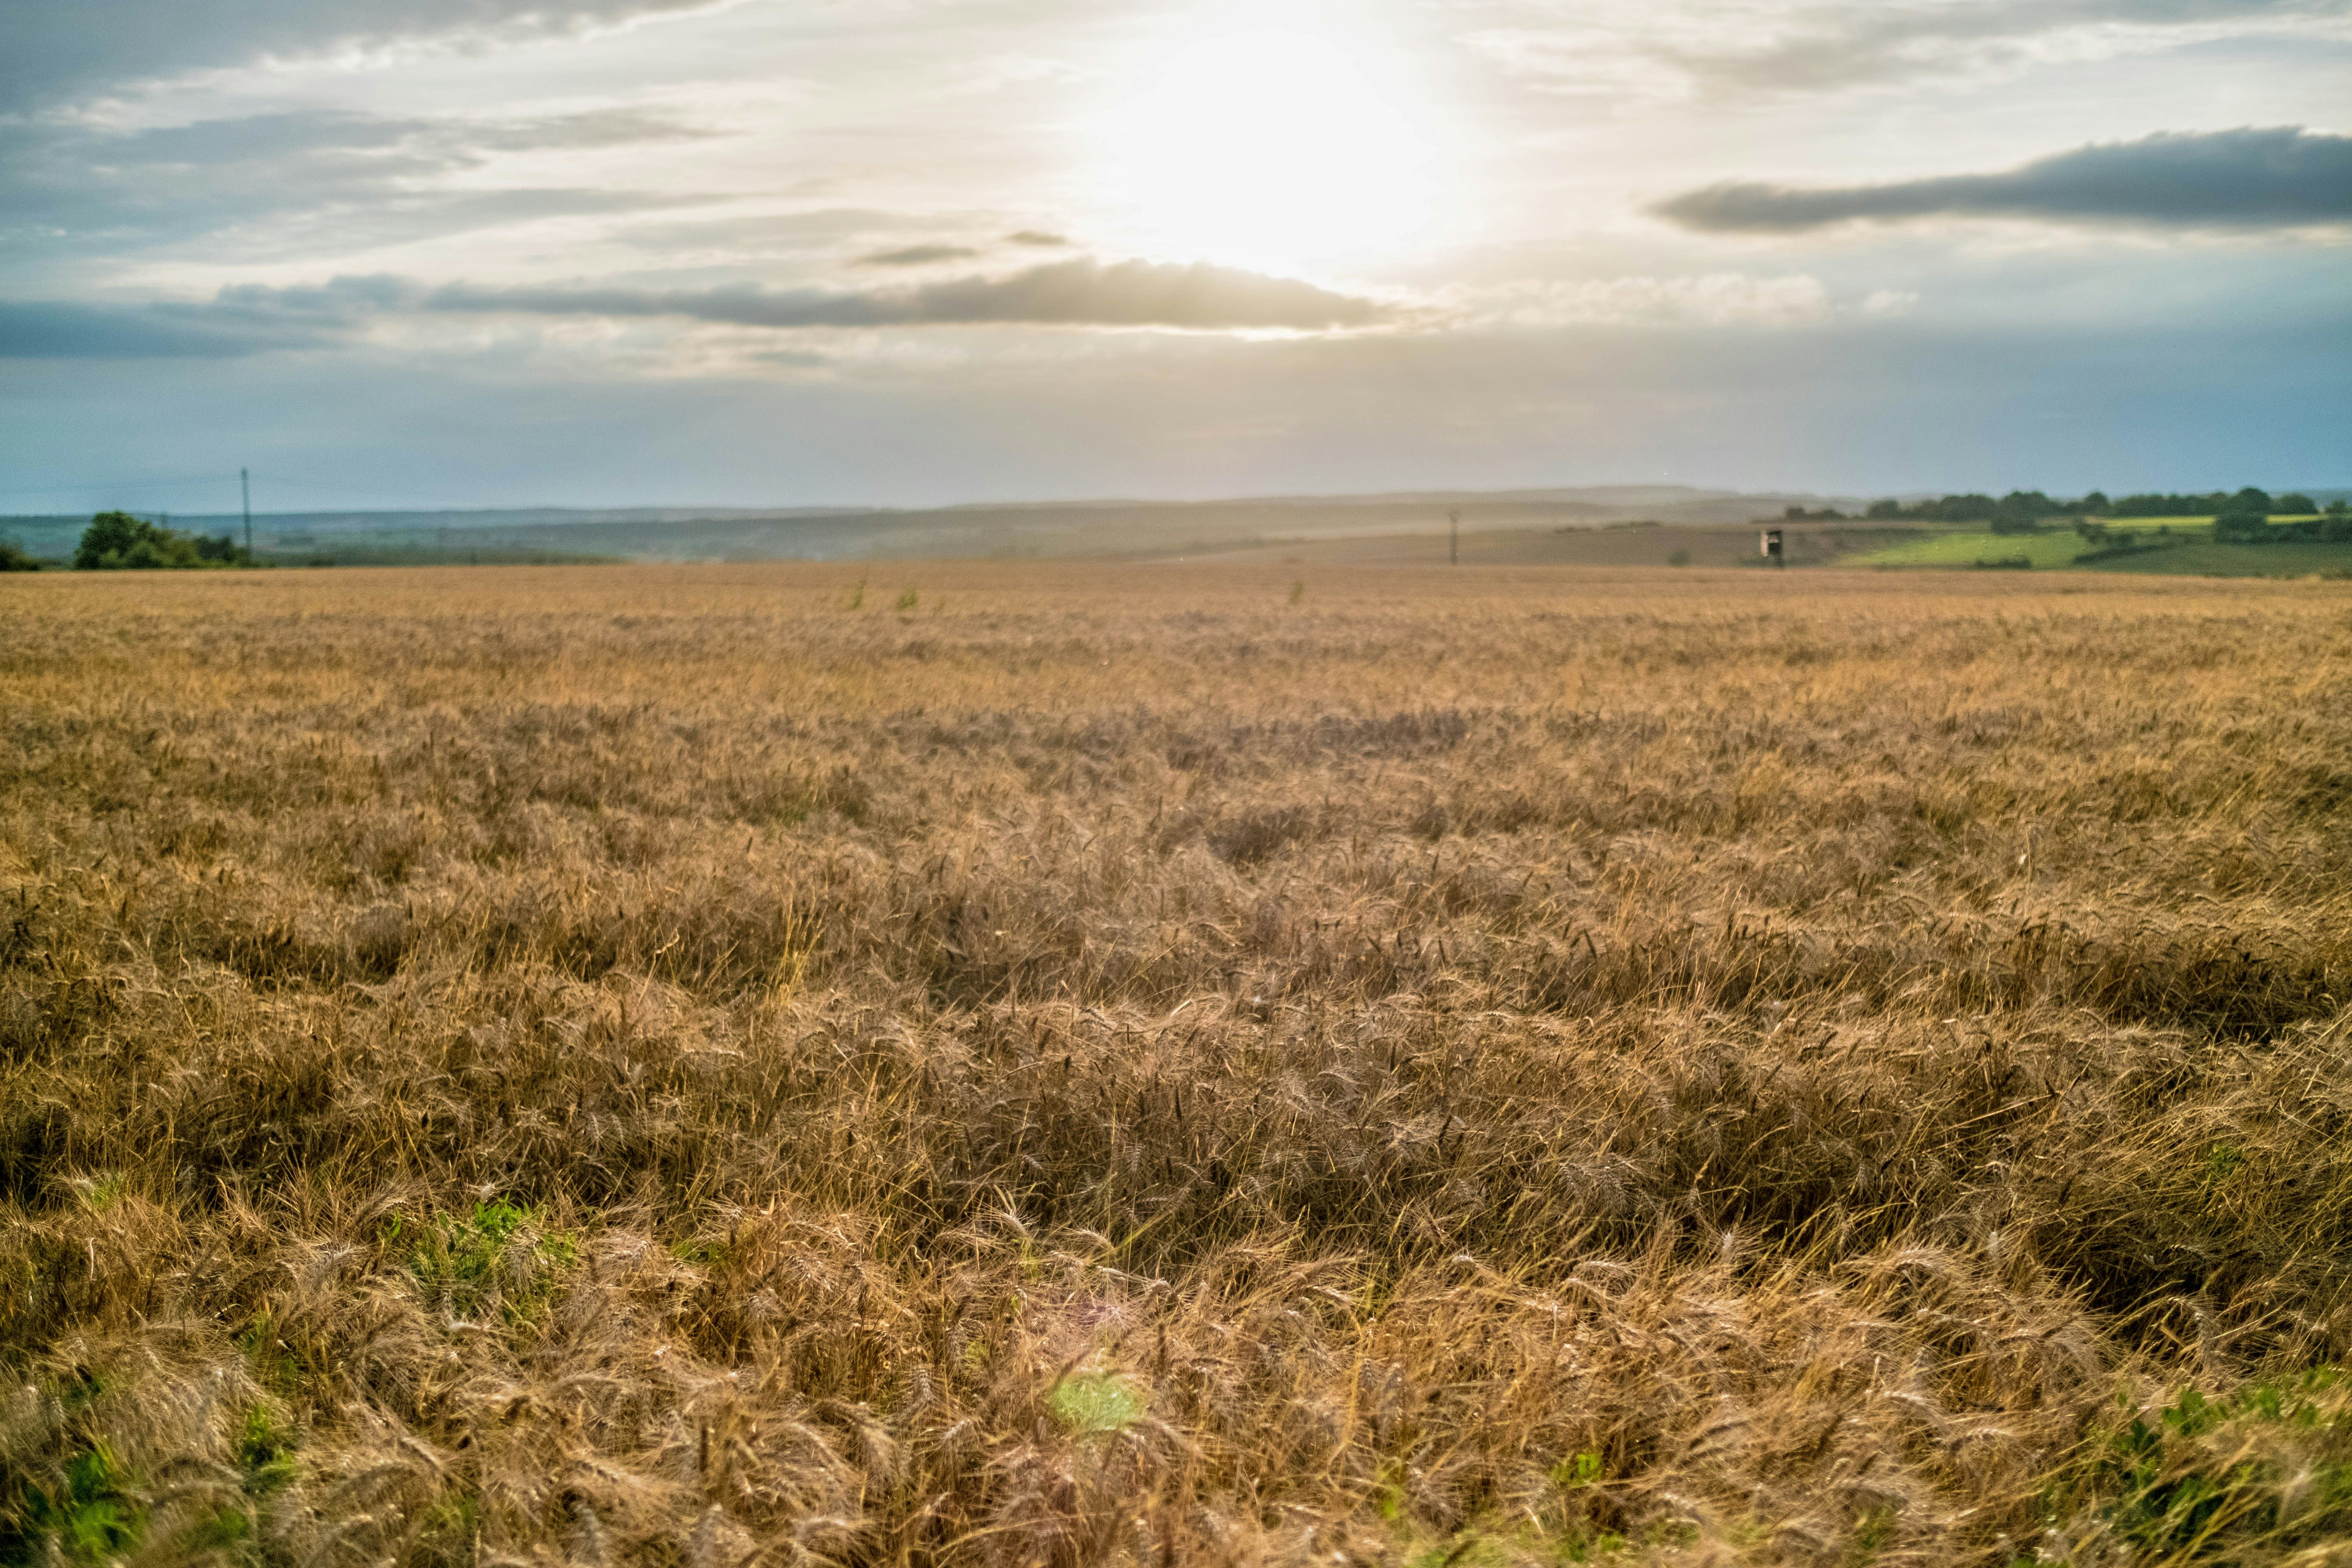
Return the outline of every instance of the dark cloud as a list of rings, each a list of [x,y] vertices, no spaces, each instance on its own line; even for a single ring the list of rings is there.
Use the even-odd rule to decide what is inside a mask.
[[[857,259],[857,265],[886,267],[917,267],[972,258],[982,253],[971,247],[940,244],[922,244],[864,256]]]
[[[498,38],[572,32],[645,15],[697,8],[707,0],[0,0],[0,110],[70,100],[135,82],[268,58],[443,37]]]
[[[2278,228],[2352,222],[2352,138],[2286,128],[2156,135],[2130,142],[2093,145],[2043,158],[1998,174],[1950,176],[1864,186],[1806,188],[1756,183],[1721,183],[1673,198],[1654,210],[1684,226],[1708,231],[1797,232],[1853,221],[1895,222],[1945,216],[2016,217],[2054,222],[2126,224],[2168,227]]]
[[[342,336],[341,321],[306,322],[296,317],[256,320],[251,314],[212,307],[88,305],[66,301],[0,302],[0,360],[228,359],[270,351],[319,346]]]
[[[1024,228],[1006,237],[1009,243],[1028,247],[1043,248],[1067,247],[1073,242],[1059,234]]]
[[[1013,324],[1213,331],[1282,329],[1310,331],[1378,324],[1393,314],[1386,306],[1290,279],[1209,266],[1076,259],[1000,278],[967,278],[893,291],[772,290],[748,286],[689,289],[560,287],[484,289],[461,284],[433,288],[391,276],[345,278],[310,287],[238,286],[224,289],[211,301],[121,306],[55,301],[0,302],[0,359],[232,357],[347,342],[373,321],[402,316],[499,313],[621,319],[667,318],[772,330]]]

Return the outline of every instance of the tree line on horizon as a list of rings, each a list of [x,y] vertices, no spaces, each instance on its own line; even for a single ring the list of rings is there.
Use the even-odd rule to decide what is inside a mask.
[[[207,569],[254,564],[250,552],[227,534],[203,535],[174,529],[119,510],[96,513],[79,540],[70,565],[76,570],[170,570]],[[0,572],[39,570],[43,563],[13,540],[0,540]]]
[[[2111,518],[2213,518],[2215,537],[2242,541],[2304,539],[2352,541],[2352,509],[2338,500],[2324,510],[2308,495],[2294,491],[2274,498],[2258,487],[2247,486],[2234,492],[2174,494],[2142,492],[2114,500],[2096,489],[2073,500],[2060,500],[2038,490],[2015,490],[1999,499],[1981,493],[1954,494],[1908,504],[1894,498],[1873,502],[1859,521],[1981,523],[1997,534],[2030,533],[2063,519],[2081,522]],[[1852,521],[1849,515],[1829,508],[1812,510],[1791,505],[1784,514],[1785,521]],[[2302,520],[2281,525],[2271,524],[2273,516]]]

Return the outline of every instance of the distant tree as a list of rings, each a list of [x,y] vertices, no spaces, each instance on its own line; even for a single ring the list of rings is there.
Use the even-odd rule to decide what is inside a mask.
[[[2273,510],[2279,514],[2289,516],[2307,516],[2317,512],[2321,510],[2310,497],[2298,492],[2291,492],[2276,499]]]
[[[0,538],[0,572],[27,572],[39,570],[40,563],[24,550],[19,542],[12,538]]]
[[[1864,515],[1871,520],[1899,520],[1905,515],[1902,501],[1889,499],[1871,503]]]
[[[226,536],[198,539],[178,531],[158,526],[129,513],[117,510],[96,514],[78,542],[72,564],[79,570],[195,569],[207,565],[249,564],[247,553]]]
[[[2259,513],[2266,517],[2277,510],[2268,493],[2256,487],[2247,486],[2228,499],[2226,506],[2216,508],[2217,511],[2227,511],[2233,514]]]
[[[1919,514],[1929,521],[1979,521],[1990,520],[1998,509],[1998,504],[1990,495],[1969,493],[1946,496],[1939,500],[1923,506]]]
[[[2060,509],[2048,496],[2041,492],[2013,491],[1997,503],[1990,521],[1991,530],[1996,534],[2020,534],[2036,531],[2042,519],[2054,514]]]
[[[2112,504],[2106,515],[2123,517],[2191,517],[2213,515],[2228,508],[2230,498],[2224,494],[2202,495],[2173,495],[2140,492]]]
[[[2085,515],[2101,516],[2113,514],[2113,508],[2108,497],[2102,491],[2094,489],[2079,500],[2071,509]]]
[[[2263,542],[2274,536],[2265,511],[2241,507],[2230,507],[2216,514],[2213,525],[2214,539],[2247,542]]]

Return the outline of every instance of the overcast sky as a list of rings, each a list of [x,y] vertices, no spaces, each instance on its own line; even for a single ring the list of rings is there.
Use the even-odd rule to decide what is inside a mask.
[[[1047,0],[0,0],[0,511],[233,507],[236,468],[256,470],[258,506],[878,502],[1673,481],[1845,491],[2352,484],[2352,0],[1276,0],[1167,5]]]

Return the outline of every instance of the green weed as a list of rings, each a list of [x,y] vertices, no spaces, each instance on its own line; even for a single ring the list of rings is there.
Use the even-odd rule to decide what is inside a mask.
[[[1591,1486],[1601,1479],[1603,1473],[1603,1460],[1597,1451],[1587,1450],[1576,1453],[1563,1459],[1551,1469],[1549,1476],[1554,1486],[1565,1489]]]
[[[2342,1380],[2336,1369],[2324,1367],[2292,1380],[2256,1383],[2218,1400],[2189,1387],[2149,1419],[2143,1412],[2095,1440],[2069,1496],[2052,1498],[2053,1516],[2086,1511],[2137,1551],[2176,1563],[2240,1561],[2256,1549],[2283,1549],[2342,1536],[2352,1528],[2352,1414],[2326,1396]]]
[[[122,1461],[102,1439],[79,1451],[68,1463],[60,1480],[47,1485],[27,1480],[20,1483],[15,1505],[0,1515],[0,1563],[11,1568],[52,1561],[51,1552],[72,1563],[97,1563],[119,1557],[137,1545],[144,1531],[147,1509]]]
[[[2245,1152],[2239,1145],[2226,1141],[2214,1143],[2209,1154],[2207,1177],[2209,1184],[2218,1186],[2225,1183],[2244,1163]]]
[[[457,1317],[477,1319],[494,1304],[509,1326],[535,1321],[551,1298],[562,1272],[577,1260],[577,1245],[570,1237],[551,1228],[537,1210],[501,1199],[475,1205],[469,1214],[436,1215],[418,1223],[394,1217],[383,1235],[387,1245],[405,1247],[405,1265],[425,1296]]]
[[[297,1434],[279,1423],[267,1407],[256,1404],[245,1412],[235,1449],[236,1462],[244,1478],[244,1490],[251,1497],[264,1497],[283,1489],[296,1479],[299,1467],[295,1456]]]
[[[77,1181],[74,1184],[82,1203],[93,1213],[103,1213],[113,1205],[124,1193],[127,1180],[121,1172],[108,1172]]]

